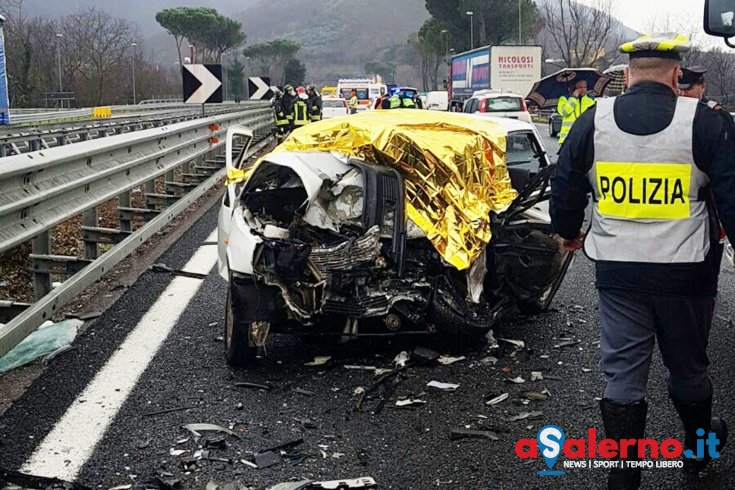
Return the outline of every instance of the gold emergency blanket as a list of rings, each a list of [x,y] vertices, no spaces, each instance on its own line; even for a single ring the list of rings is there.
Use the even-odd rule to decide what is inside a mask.
[[[491,239],[490,211],[500,212],[506,209],[518,194],[512,187],[505,161],[507,131],[499,124],[455,113],[409,109],[396,110],[378,110],[312,123],[293,132],[274,152],[295,151],[334,151],[395,168],[404,176],[406,189],[406,211],[409,218],[422,230],[445,261],[460,270],[467,269],[482,252]]]

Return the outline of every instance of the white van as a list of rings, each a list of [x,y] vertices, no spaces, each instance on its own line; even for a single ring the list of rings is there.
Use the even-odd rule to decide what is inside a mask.
[[[448,91],[432,91],[428,92],[426,100],[424,107],[430,110],[444,111],[448,110]]]

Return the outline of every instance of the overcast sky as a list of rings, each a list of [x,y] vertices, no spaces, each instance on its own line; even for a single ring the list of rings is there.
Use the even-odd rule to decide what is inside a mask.
[[[646,31],[654,20],[664,18],[669,13],[672,19],[679,19],[699,27],[699,31],[703,33],[702,25],[704,0],[615,0],[614,5],[616,16],[628,26],[639,31]],[[584,4],[594,5],[596,0],[581,0]]]

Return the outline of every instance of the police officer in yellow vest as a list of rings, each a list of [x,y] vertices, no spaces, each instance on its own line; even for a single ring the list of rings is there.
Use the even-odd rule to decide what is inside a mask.
[[[695,99],[677,97],[681,55],[692,47],[686,36],[673,34],[651,34],[621,45],[621,51],[630,55],[627,92],[619,97],[602,99],[576,121],[563,146],[551,189],[550,215],[561,247],[571,251],[582,248],[595,263],[599,300],[601,368],[608,380],[600,406],[606,437],[615,440],[644,438],[647,414],[646,389],[650,364],[656,340],[668,375],[668,392],[685,430],[684,447],[694,452],[683,458],[686,479],[696,479],[727,442],[726,422],[712,414],[712,384],[708,372],[707,348],[714,307],[718,269],[714,255],[719,230],[713,204],[725,229],[735,237],[735,131],[715,111]],[[641,470],[633,468],[612,469],[608,479],[608,489],[638,489],[641,482]],[[586,235],[581,230],[589,192],[593,198],[591,226]],[[715,438],[712,450],[697,451],[697,440]],[[637,447],[634,443],[619,459],[636,459]],[[664,439],[674,435],[666,431]]]
[[[557,106],[557,112],[562,116],[562,125],[558,141],[560,145],[563,144],[573,124],[581,115],[595,104],[595,100],[587,95],[587,81],[581,80],[576,82],[574,88],[570,97],[560,97]]]
[[[309,123],[310,121],[309,114],[308,105],[307,101],[308,97],[305,93],[301,93],[295,100],[293,106],[293,112],[294,116],[293,123],[295,130]]]

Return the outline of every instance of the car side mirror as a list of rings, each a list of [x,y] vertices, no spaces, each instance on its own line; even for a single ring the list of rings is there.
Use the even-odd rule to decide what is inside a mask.
[[[728,38],[735,36],[735,0],[705,0],[704,29],[707,34],[719,37]],[[734,47],[730,42],[726,41],[727,44]]]

